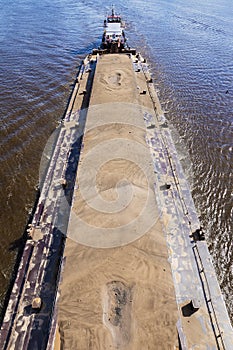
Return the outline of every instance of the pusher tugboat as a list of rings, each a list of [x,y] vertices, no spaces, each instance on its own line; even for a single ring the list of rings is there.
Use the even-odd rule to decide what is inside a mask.
[[[121,52],[128,48],[126,42],[127,40],[125,36],[124,29],[124,23],[120,15],[115,14],[114,8],[112,8],[112,12],[110,16],[109,14],[104,21],[104,27],[105,29],[102,38],[102,42],[101,49],[105,50],[112,53],[116,53]]]

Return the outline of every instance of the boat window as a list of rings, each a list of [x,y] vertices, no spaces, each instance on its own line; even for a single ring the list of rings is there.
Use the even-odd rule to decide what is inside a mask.
[[[119,17],[113,16],[115,17],[111,16],[109,17],[108,18],[108,23],[121,23],[121,18]]]

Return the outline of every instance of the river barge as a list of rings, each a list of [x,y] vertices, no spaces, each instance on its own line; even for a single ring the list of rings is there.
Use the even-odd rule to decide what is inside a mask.
[[[181,166],[161,104],[147,62],[136,50],[118,46],[118,53],[114,42],[114,49],[104,48],[96,49],[84,59],[77,75],[65,115],[59,127],[56,142],[41,189],[34,216],[28,228],[28,237],[0,332],[0,349],[101,349],[106,348],[121,349],[233,349],[233,331],[207,246],[191,195],[190,189]],[[88,209],[98,204],[94,203],[92,169],[99,169],[105,162],[109,165],[100,181],[107,204],[99,207],[99,212],[94,215],[94,226]],[[83,264],[80,258],[84,251],[90,262],[93,256],[96,260],[87,272],[100,283],[103,275],[105,287],[85,290],[80,298],[81,279],[76,283],[76,274],[88,263]],[[120,215],[116,217],[116,208],[107,211],[114,201],[114,191],[119,181],[117,174],[120,170],[131,178],[133,173],[133,185],[134,195],[128,197],[129,183],[120,184],[119,191],[120,201],[117,208]],[[84,308],[89,322],[96,315],[99,325],[90,325],[91,333],[80,325],[80,315],[66,313],[69,307],[78,310]],[[136,204],[132,206],[133,218],[128,225],[129,198],[136,200]],[[104,261],[104,272],[99,276],[95,267],[98,260]],[[153,271],[144,276],[143,263],[148,259]],[[93,310],[90,300],[93,292],[97,308]],[[91,165],[86,160],[93,150],[98,152],[91,159]],[[76,249],[80,255],[77,266],[72,265],[76,258]],[[108,145],[103,149],[98,149],[107,139]],[[88,204],[87,208],[80,196],[81,192]],[[141,315],[153,313],[150,320]],[[139,265],[130,265],[135,257]],[[147,330],[142,325],[151,321]],[[125,266],[119,263],[126,257]],[[107,193],[104,183],[108,178]],[[144,193],[145,177],[148,183]],[[139,207],[145,199],[145,208]],[[82,224],[88,218],[89,226]],[[115,174],[108,179],[109,171]],[[112,218],[106,218],[106,211]],[[75,291],[69,295],[69,288]],[[135,276],[140,272],[139,281]],[[135,177],[140,172],[146,174]],[[135,214],[137,205],[140,210]],[[112,269],[109,276],[108,268]]]

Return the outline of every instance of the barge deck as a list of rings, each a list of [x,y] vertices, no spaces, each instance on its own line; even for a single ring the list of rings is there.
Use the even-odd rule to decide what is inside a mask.
[[[85,59],[78,74],[65,116],[62,122],[54,151],[45,178],[35,214],[29,229],[29,235],[0,333],[0,349],[51,349],[60,347],[64,349],[220,349],[233,349],[233,332],[189,188],[179,161],[147,64],[143,58],[133,50],[129,53],[103,55],[96,51]]]

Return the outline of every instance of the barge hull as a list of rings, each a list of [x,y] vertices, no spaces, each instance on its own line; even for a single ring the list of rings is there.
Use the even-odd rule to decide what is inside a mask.
[[[133,50],[126,53],[105,55],[97,50],[86,57],[76,78],[74,87],[65,116],[61,123],[58,139],[47,172],[42,188],[36,211],[28,231],[28,237],[0,333],[0,349],[53,349],[58,327],[61,331],[60,338],[64,345],[72,332],[72,323],[69,327],[71,333],[63,328],[67,321],[66,307],[78,300],[73,298],[67,302],[65,280],[72,277],[80,282],[81,267],[84,262],[80,261],[75,268],[79,270],[70,275],[69,270],[72,266],[72,249],[82,250],[102,259],[104,253],[111,261],[111,255],[115,254],[115,259],[120,259],[120,251],[125,251],[124,257],[132,249],[140,249],[141,243],[145,252],[166,270],[160,286],[167,280],[169,294],[164,294],[167,300],[163,300],[163,288],[159,295],[153,281],[149,288],[147,280],[142,287],[136,281],[133,288],[122,272],[116,280],[113,272],[109,273],[109,279],[105,280],[104,294],[116,289],[115,281],[119,282],[118,288],[125,288],[127,297],[132,299],[132,307],[127,308],[128,321],[122,321],[128,332],[126,337],[122,335],[122,331],[102,316],[109,313],[108,306],[102,306],[102,299],[97,299],[96,314],[100,323],[94,326],[101,328],[106,336],[106,343],[117,349],[121,345],[130,350],[136,344],[142,346],[136,335],[143,337],[142,330],[147,321],[150,325],[148,336],[152,348],[160,345],[167,350],[168,344],[162,344],[162,331],[157,332],[160,326],[169,334],[169,346],[185,349],[233,349],[233,334],[231,325],[192,198],[190,190],[179,161],[168,126],[149,72],[149,67],[143,58]],[[111,123],[125,128],[118,128],[118,133],[133,132],[137,141],[147,148],[150,159],[150,186],[153,190],[156,206],[149,216],[156,216],[156,228],[153,234],[148,230],[145,234],[123,243],[108,241],[108,249],[101,252],[106,247],[98,246],[100,241],[85,241],[87,235],[80,236],[74,224],[74,215],[79,198],[78,176],[85,158],[85,148],[95,140],[88,137],[88,132],[103,125],[104,112],[108,110],[109,103],[113,111],[109,116]],[[159,319],[147,320],[140,318],[133,294],[141,288],[145,291],[145,296],[151,290],[150,300],[154,303],[156,299],[170,315],[168,326]],[[77,334],[82,330],[82,320],[78,310],[75,323]],[[156,241],[161,243],[163,259],[159,262]],[[97,140],[107,136],[107,129],[102,129],[103,133],[95,136]],[[32,306],[37,297],[42,303],[38,308]],[[73,304],[79,311],[82,304]],[[146,307],[140,312],[154,310]],[[74,338],[78,348],[82,345]],[[121,89],[125,89],[126,93],[120,95]],[[133,327],[141,322],[141,328]],[[155,249],[148,254],[150,246]],[[119,346],[115,338],[121,341]]]

